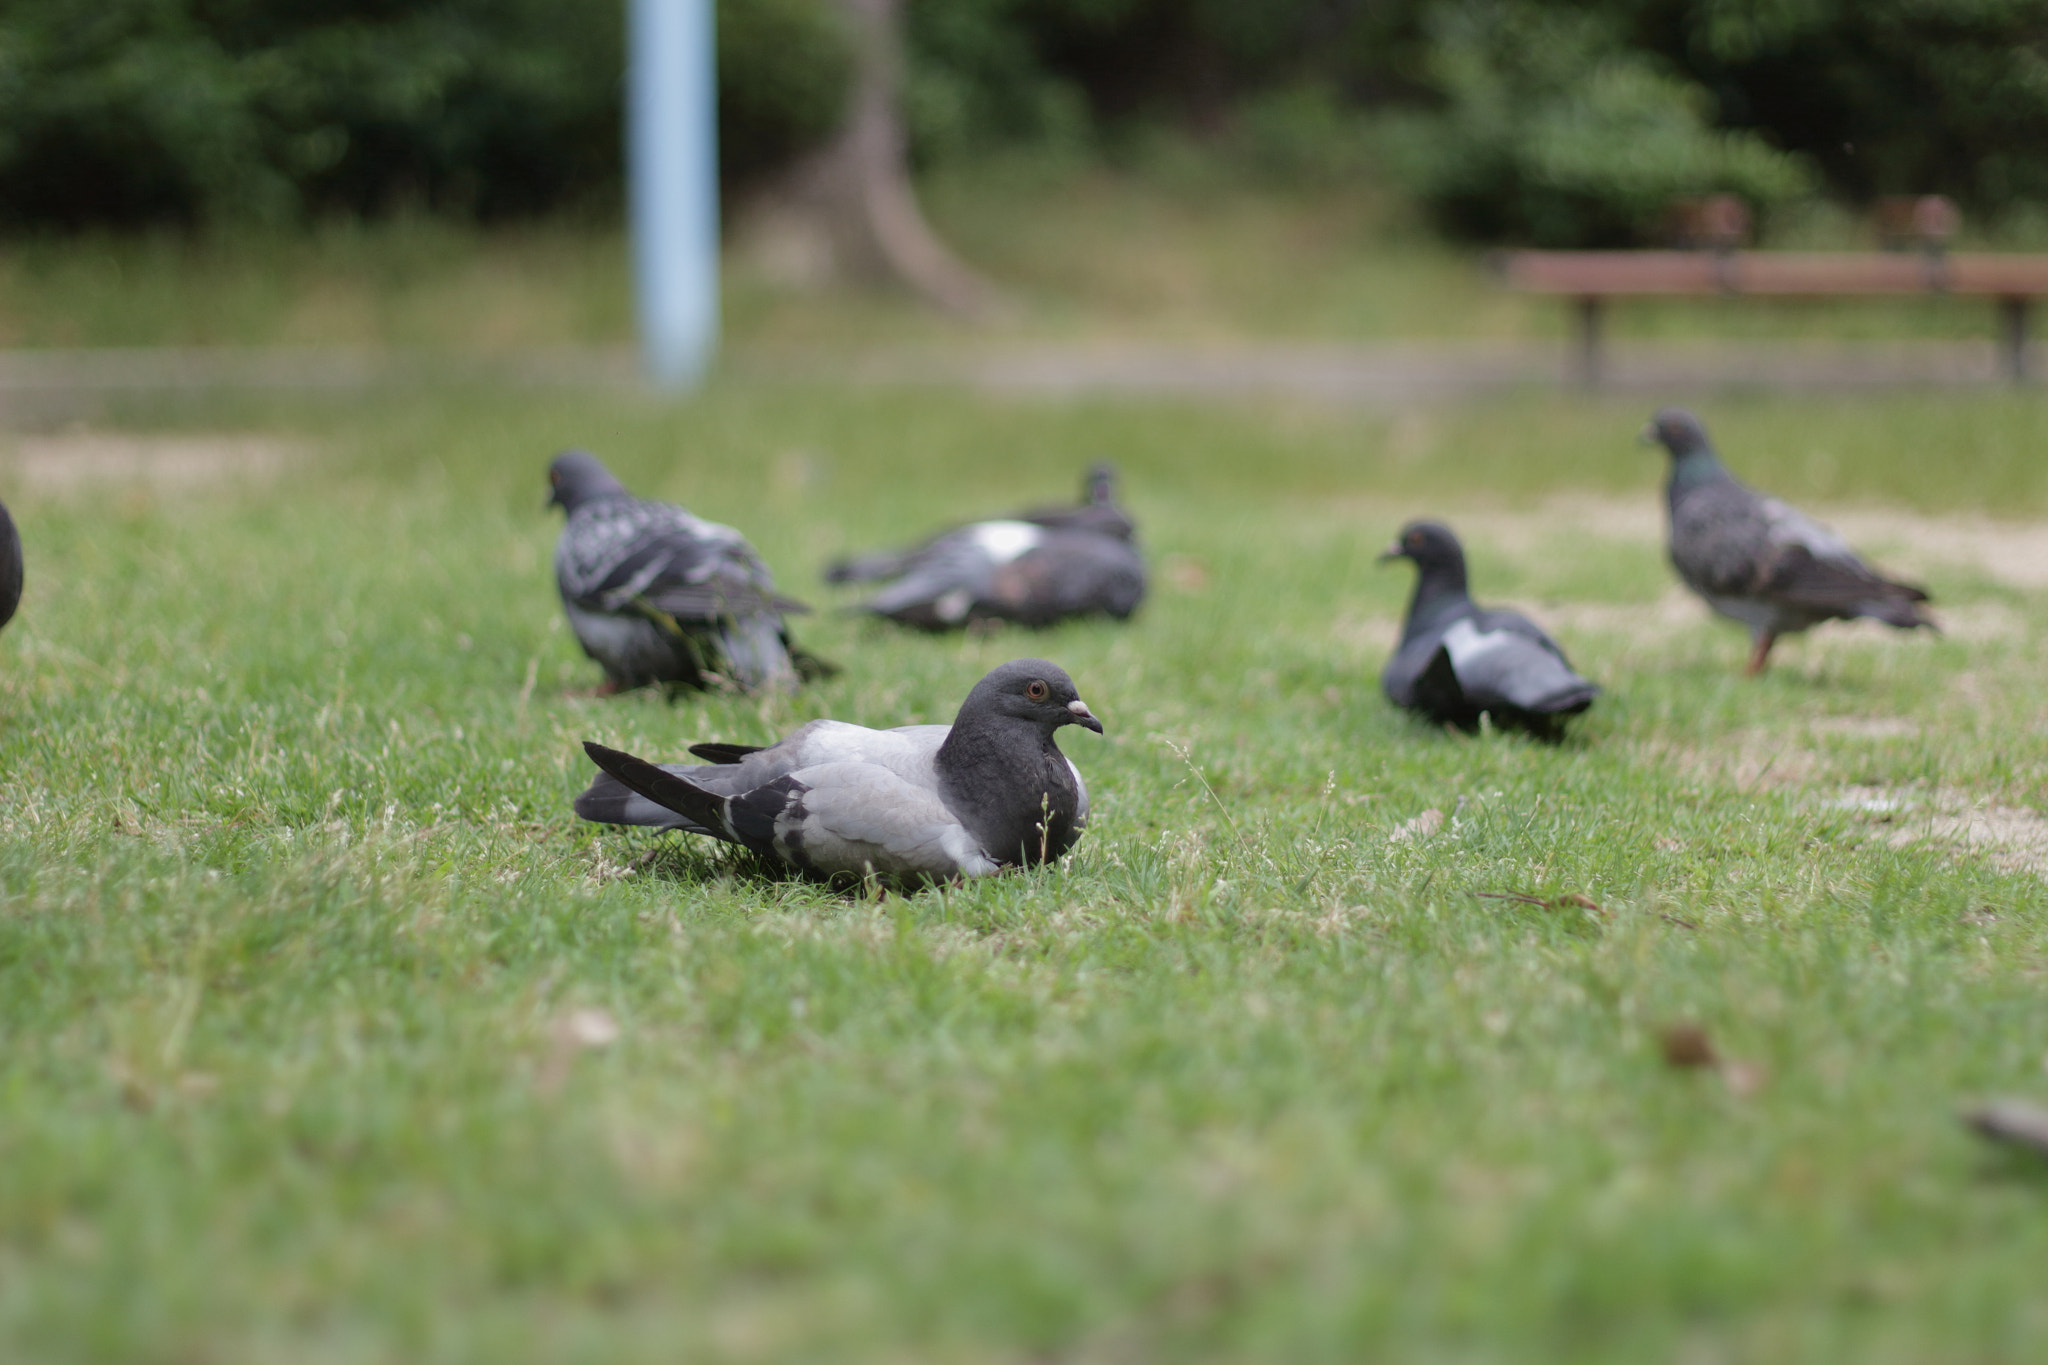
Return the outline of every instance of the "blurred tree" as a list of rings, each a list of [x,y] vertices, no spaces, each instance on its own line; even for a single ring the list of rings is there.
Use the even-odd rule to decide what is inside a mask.
[[[840,125],[829,141],[799,161],[756,202],[757,216],[774,220],[771,231],[809,236],[824,274],[901,284],[941,307],[962,314],[983,313],[994,305],[993,291],[946,248],[923,218],[910,177],[907,139],[902,112],[905,61],[900,0],[836,0],[853,40],[855,75]]]
[[[1811,192],[1814,182],[1803,164],[1753,133],[1715,129],[1710,94],[1655,56],[1625,44],[1616,16],[1593,9],[1513,0],[1458,0],[1431,10],[1428,68],[1444,107],[1387,122],[1392,164],[1447,225],[1467,235],[1555,246],[1623,245],[1653,238],[1675,198],[1707,192],[1731,192],[1766,210]]]
[[[1819,181],[1843,197],[1940,189],[1983,215],[2048,201],[2048,0],[903,0],[902,120],[913,159],[942,160],[1017,141],[1113,156],[1164,124],[1296,176],[1395,175],[1454,229],[1476,235],[1564,242],[1640,240],[1663,197],[1725,188],[1767,208]],[[383,212],[404,204],[481,217],[617,204],[621,7],[616,0],[0,0],[0,224],[188,222]],[[721,146],[728,181],[769,179],[833,136],[852,100],[856,33],[841,0],[719,0]]]
[[[1777,144],[1808,156],[1835,190],[1858,200],[1882,194],[1944,192],[1993,213],[2022,201],[2048,203],[2048,0],[1778,0],[1774,3],[1737,3],[1733,0],[1609,0],[1631,23],[1630,39],[1678,64],[1714,94],[1718,119],[1725,126],[1764,130]]]
[[[622,5],[607,0],[5,0],[0,26],[0,221],[59,225],[266,220],[329,212],[372,214],[407,205],[483,218],[618,201],[621,171]],[[845,35],[822,0],[720,0],[721,154],[730,175],[744,178],[781,165],[836,126],[851,70]]]

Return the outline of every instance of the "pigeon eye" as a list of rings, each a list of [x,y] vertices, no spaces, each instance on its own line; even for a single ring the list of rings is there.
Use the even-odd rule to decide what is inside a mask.
[[[1036,702],[1042,702],[1048,698],[1050,689],[1043,680],[1035,680],[1027,685],[1025,691],[1028,698]]]

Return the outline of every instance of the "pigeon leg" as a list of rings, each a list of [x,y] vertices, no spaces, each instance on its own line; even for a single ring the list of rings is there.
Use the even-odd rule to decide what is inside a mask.
[[[1766,631],[1757,635],[1752,653],[1747,663],[1746,674],[1752,677],[1759,676],[1766,670],[1768,656],[1775,642],[1776,637],[1774,633]]]

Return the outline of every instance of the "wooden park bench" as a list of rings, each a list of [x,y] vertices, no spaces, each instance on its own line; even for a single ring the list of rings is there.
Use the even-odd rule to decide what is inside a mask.
[[[1946,246],[1959,220],[1953,205],[1936,195],[1881,203],[1879,225],[1886,239],[1914,249],[1871,252],[1774,252],[1738,250],[1735,244],[1747,235],[1747,212],[1736,199],[1716,196],[1696,203],[1682,219],[1691,249],[1599,251],[1509,251],[1494,258],[1500,276],[1509,289],[1572,298],[1576,313],[1575,372],[1582,384],[1597,385],[1604,374],[1603,321],[1608,301],[1621,298],[1706,296],[1813,297],[1943,295],[1991,298],[1996,302],[2003,373],[2013,382],[2024,382],[2028,374],[2028,325],[2032,300],[2048,293],[2048,254],[1951,253]]]

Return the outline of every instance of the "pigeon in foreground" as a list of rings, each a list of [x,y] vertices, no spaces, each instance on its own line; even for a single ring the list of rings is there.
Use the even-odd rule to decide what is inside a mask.
[[[833,583],[889,581],[858,609],[924,629],[943,630],[983,621],[1006,621],[1040,628],[1069,617],[1102,614],[1125,620],[1142,601],[1146,584],[1144,563],[1135,545],[1133,523],[1114,501],[1114,469],[1098,464],[1089,471],[1086,501],[1077,506],[1032,509],[1008,518],[973,523],[941,533],[910,549],[857,557],[831,565],[824,576]]]
[[[793,648],[781,615],[809,609],[775,593],[769,569],[740,533],[728,526],[705,521],[674,505],[637,499],[591,453],[572,450],[559,455],[550,465],[551,502],[567,512],[555,559],[557,583],[570,624],[585,652],[601,664],[607,677],[600,694],[660,683],[702,688],[726,685],[747,692],[794,687],[800,678],[831,672],[830,666]]]
[[[770,747],[701,743],[690,750],[706,764],[660,766],[590,742],[584,748],[604,773],[574,802],[577,815],[594,822],[676,829],[737,844],[815,877],[874,875],[900,881],[943,881],[1059,859],[1077,841],[1086,823],[1089,797],[1079,772],[1054,743],[1054,731],[1070,723],[1103,733],[1066,672],[1044,659],[1019,659],[992,670],[970,692],[951,725],[917,725],[880,730],[829,720],[811,721]]]
[[[14,616],[22,593],[24,577],[22,549],[18,533],[7,508],[0,503],[0,627],[4,627]]]
[[[1737,481],[1721,463],[1699,419],[1683,409],[1665,408],[1656,413],[1642,435],[1669,451],[1669,556],[1681,579],[1717,613],[1748,626],[1754,643],[1746,671],[1761,674],[1776,639],[1826,620],[1871,617],[1901,629],[1938,627],[1921,605],[1929,600],[1924,589],[1887,579],[1869,568],[1837,535],[1781,501],[1763,496]]]
[[[1395,543],[1380,556],[1382,563],[1406,557],[1419,569],[1399,645],[1382,674],[1382,688],[1395,704],[1471,731],[1484,713],[1497,725],[1518,727],[1554,739],[1567,718],[1587,710],[1600,689],[1573,671],[1559,646],[1539,627],[1517,612],[1477,607],[1469,596],[1465,561],[1460,543],[1445,525],[1418,520],[1405,525]]]

